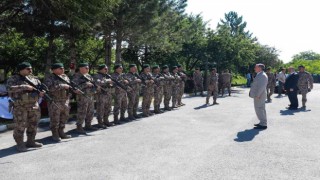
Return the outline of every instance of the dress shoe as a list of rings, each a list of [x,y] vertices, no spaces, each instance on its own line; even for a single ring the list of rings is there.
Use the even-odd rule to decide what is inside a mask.
[[[254,129],[267,129],[267,126],[263,126],[259,125],[259,126],[254,127]]]

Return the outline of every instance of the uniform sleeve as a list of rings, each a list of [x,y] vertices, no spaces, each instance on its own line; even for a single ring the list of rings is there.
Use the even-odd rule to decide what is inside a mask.
[[[314,80],[311,74],[310,73],[308,74],[309,78],[309,85],[312,90],[313,88],[313,86]]]
[[[47,87],[48,87],[49,91],[55,91],[63,89],[63,88],[60,84],[56,82],[54,78],[51,76],[49,76],[45,78],[44,83]]]
[[[16,78],[12,77],[8,79],[7,84],[7,91],[11,93],[18,93],[24,91],[28,89],[28,85],[18,85],[15,83],[19,80]]]
[[[81,79],[81,75],[75,75],[73,78],[73,82],[80,88],[78,89],[82,89],[81,90],[86,88],[87,86],[87,85],[84,80]]]

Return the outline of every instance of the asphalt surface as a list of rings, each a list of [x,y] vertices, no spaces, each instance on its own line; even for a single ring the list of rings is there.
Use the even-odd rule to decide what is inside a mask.
[[[284,109],[288,103],[287,97],[279,98],[273,98],[273,102],[267,104],[267,111],[269,123],[266,131],[253,130],[253,124],[257,122],[253,106],[253,100],[248,98],[248,88],[234,88],[234,94],[230,97],[218,98],[220,105],[204,107],[205,98],[201,97],[184,98],[183,101],[186,105],[177,110],[158,115],[106,129],[79,136],[73,131],[75,122],[70,122],[67,128],[73,138],[59,143],[53,143],[50,138],[51,134],[48,130],[47,125],[42,125],[37,136],[37,140],[45,144],[42,148],[24,153],[17,153],[15,149],[11,131],[0,134],[0,179],[4,180],[11,179],[109,179],[119,180],[130,179],[136,180],[171,179],[195,179],[255,179],[306,179],[311,180],[320,178],[320,125],[319,121],[320,111],[320,86],[315,84],[315,89],[308,96],[307,110],[291,111]]]

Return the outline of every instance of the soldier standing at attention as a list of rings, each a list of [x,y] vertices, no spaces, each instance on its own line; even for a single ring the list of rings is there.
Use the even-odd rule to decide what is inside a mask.
[[[160,105],[162,101],[163,95],[164,82],[165,78],[160,74],[160,67],[157,65],[152,68],[153,72],[152,75],[154,79],[155,83],[154,90],[154,113],[157,114],[163,113],[164,112],[160,110]]]
[[[115,87],[114,103],[114,107],[113,111],[114,117],[114,124],[120,124],[118,117],[120,110],[120,121],[125,121],[125,113],[127,108],[128,102],[127,97],[127,93],[125,90],[118,86]],[[124,85],[122,86],[126,86],[130,83],[125,79],[125,75],[123,72],[123,68],[121,64],[118,64],[114,66],[114,71],[116,71],[112,74],[112,78],[119,82],[120,83]]]
[[[267,68],[267,72],[266,73],[268,77],[267,92],[267,102],[272,102],[271,96],[273,95],[276,84],[276,80],[275,75],[271,72],[271,68],[269,68],[271,67]]]
[[[231,83],[232,77],[230,73],[229,74],[229,70],[226,69],[223,73],[222,72],[220,79],[221,77],[222,86],[221,88],[222,94],[223,97],[224,93],[226,87],[228,90],[229,96],[231,96]]]
[[[91,125],[93,117],[94,117],[94,97],[98,89],[93,86],[95,85],[89,81],[93,81],[93,79],[89,73],[88,75],[89,69],[89,64],[85,62],[78,65],[79,71],[74,75],[73,79],[74,83],[78,86],[80,90],[81,90],[86,94],[77,94],[76,98],[77,102],[77,129],[76,129],[79,134],[86,134],[86,132],[83,128],[83,124],[85,121],[85,129],[89,131],[97,130],[99,130]]]
[[[164,110],[169,111],[171,111],[171,109],[169,105],[172,95],[172,89],[174,78],[170,73],[169,71],[169,67],[166,65],[162,67],[162,71],[165,79],[164,84],[164,108],[165,106]]]
[[[107,129],[106,128],[106,126],[109,127],[113,125],[109,121],[109,116],[111,112],[112,104],[112,96],[114,93],[114,88],[112,80],[105,75],[108,73],[108,68],[105,64],[101,64],[98,68],[99,72],[95,75],[93,77],[97,85],[101,87],[101,89],[96,95],[96,104],[97,110],[96,108],[98,124],[99,128]]]
[[[140,118],[137,113],[139,103],[139,99],[141,83],[142,82],[139,78],[139,75],[135,73],[137,73],[137,67],[135,64],[131,64],[130,66],[129,64],[129,71],[126,75],[126,78],[129,82],[130,87],[132,88],[132,92],[130,93],[128,93],[128,101],[129,99],[128,108],[128,112],[129,120],[135,120],[136,118]]]
[[[174,108],[178,108],[177,103],[178,98],[180,91],[180,87],[182,79],[181,78],[178,74],[178,68],[177,66],[173,66],[172,75],[174,78],[173,84],[172,87],[172,109]]]
[[[70,80],[68,76],[64,74],[64,65],[61,63],[55,63],[51,65],[52,74],[48,75],[45,79],[45,83],[50,91],[50,95],[56,105],[53,105],[55,104],[49,102],[48,107],[50,119],[50,128],[52,132],[52,139],[57,142],[59,142],[62,140],[60,138],[64,139],[68,139],[72,137],[70,135],[66,135],[64,132],[65,125],[69,118],[70,104],[70,97],[71,95],[69,91],[71,89],[69,85],[59,79],[59,77],[70,83]]]
[[[208,79],[208,87],[206,100],[206,104],[209,105],[209,98],[210,98],[212,94],[213,96],[213,105],[219,104],[217,103],[218,91],[218,76],[219,78],[216,68],[212,68],[211,70],[212,70],[210,75]]]
[[[302,98],[302,108],[305,109],[306,107],[307,97],[307,93],[313,89],[313,85],[314,81],[313,78],[310,73],[305,71],[305,67],[302,65],[301,65],[297,68],[299,68],[299,74],[298,72],[299,77],[298,84],[299,91],[301,92]]]
[[[154,91],[154,81],[151,73],[150,72],[150,67],[147,63],[146,65],[143,65],[143,71],[140,75],[141,78],[144,83],[143,94],[143,99],[142,106],[143,116],[145,117],[149,117],[147,116],[154,115],[150,112],[150,108]]]
[[[179,106],[183,106],[186,104],[182,103],[182,98],[184,93],[185,87],[185,83],[187,80],[187,75],[184,73],[183,68],[181,65],[176,66],[178,67],[178,75],[180,76],[181,80],[179,86],[180,88],[179,89],[177,101],[177,105]]]
[[[203,77],[201,71],[200,73],[200,68],[195,68],[195,72],[193,74],[194,90],[195,92],[194,93],[196,97],[198,91],[200,91],[200,95],[203,96]]]
[[[35,138],[37,131],[38,121],[41,115],[39,106],[38,101],[40,97],[44,96],[45,91],[38,94],[34,91],[34,88],[25,81],[24,78],[27,78],[36,85],[40,85],[40,81],[32,75],[32,69],[31,64],[27,62],[22,62],[17,67],[18,74],[14,75],[8,79],[7,84],[7,88],[9,96],[14,101],[13,110],[13,117],[15,124],[13,135],[15,142],[16,140],[17,145],[16,147],[19,152],[23,152],[27,151],[26,147],[33,147],[35,148],[42,147],[42,144],[35,142]],[[27,141],[24,145],[24,132],[26,128]]]

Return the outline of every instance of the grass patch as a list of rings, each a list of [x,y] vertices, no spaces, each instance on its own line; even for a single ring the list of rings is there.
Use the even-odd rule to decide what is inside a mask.
[[[232,79],[232,86],[238,86],[245,85],[247,81],[246,78],[238,74],[237,74],[233,76]]]

